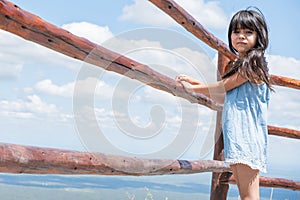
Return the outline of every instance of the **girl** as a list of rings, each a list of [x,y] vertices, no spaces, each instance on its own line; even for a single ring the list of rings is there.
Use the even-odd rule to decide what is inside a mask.
[[[220,82],[209,84],[204,84],[190,76],[180,75],[176,77],[176,81],[183,83],[186,82],[190,84],[182,84],[187,91],[192,92],[202,93],[209,97],[212,97],[224,88],[226,93],[222,116],[222,126],[224,138],[224,152],[225,162],[229,163],[237,184],[242,200],[255,199],[259,199],[259,171],[266,172],[267,136],[267,110],[269,98],[269,91],[272,90],[267,67],[264,56],[264,53],[268,45],[268,32],[266,23],[262,15],[255,11],[251,10],[243,10],[236,13],[231,20],[228,33],[229,47],[238,57],[235,61],[228,64],[227,69]]]

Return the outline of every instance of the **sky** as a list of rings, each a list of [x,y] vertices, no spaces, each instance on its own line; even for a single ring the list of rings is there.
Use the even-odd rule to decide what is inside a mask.
[[[158,91],[144,84],[90,65],[85,62],[75,60],[1,30],[0,35],[0,126],[0,142],[75,150],[92,151],[129,156],[190,159],[212,159],[214,123],[216,113],[203,106],[193,104],[164,92]],[[216,52],[200,41],[148,1],[143,0],[101,1],[89,0],[83,1],[59,0],[45,1],[29,0],[25,1],[15,0],[13,2],[23,9],[35,14],[45,20],[74,34],[88,39],[107,48],[146,64],[157,71],[170,77],[174,77],[178,74],[188,74],[207,82],[214,81],[216,61]],[[284,1],[264,1],[236,0],[230,1],[178,0],[176,1],[217,37],[227,43],[227,26],[232,15],[239,10],[252,6],[258,7],[263,13],[268,24],[270,44],[266,54],[271,73],[278,75],[300,79],[300,54],[298,49],[300,30],[298,25],[300,2],[296,0]],[[300,180],[299,165],[299,141],[291,139],[269,136],[269,171],[267,175]],[[300,94],[298,90],[276,87],[276,93],[272,93],[269,109],[269,125],[299,129]]]

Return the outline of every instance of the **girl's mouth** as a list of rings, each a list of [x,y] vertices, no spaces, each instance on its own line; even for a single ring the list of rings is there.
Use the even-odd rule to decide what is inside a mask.
[[[246,45],[248,43],[244,42],[237,42],[238,45]]]

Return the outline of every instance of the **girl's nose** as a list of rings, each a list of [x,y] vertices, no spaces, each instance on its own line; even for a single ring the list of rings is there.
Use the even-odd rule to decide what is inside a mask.
[[[240,33],[239,36],[240,39],[244,39],[245,37],[243,33]]]

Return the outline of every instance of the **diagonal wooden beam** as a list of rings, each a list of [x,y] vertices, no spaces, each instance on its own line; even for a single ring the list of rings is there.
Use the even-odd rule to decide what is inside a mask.
[[[295,130],[286,128],[271,126],[268,126],[268,134],[271,135],[281,136],[284,137],[296,139],[300,139],[300,132],[299,130]]]
[[[44,148],[20,145],[0,143],[0,172],[9,173],[51,174],[85,174],[108,175],[125,175],[142,176],[173,174],[188,174],[214,171],[219,172],[230,171],[230,167],[223,162],[210,160],[196,160],[192,161],[184,160],[160,159],[156,159],[136,158],[98,153],[82,152],[50,148]]]
[[[300,81],[297,79],[290,78],[281,76],[274,75],[270,75],[270,78],[272,82],[272,84],[280,86],[292,88],[296,89],[300,89]]]
[[[188,93],[182,86],[172,78],[168,77],[153,70],[148,66],[130,59],[115,52],[111,51],[84,38],[76,36],[63,29],[57,27],[28,12],[23,10],[9,1],[1,0],[0,3],[0,28],[19,36],[25,39],[36,43],[73,58],[84,61],[109,71],[112,71],[140,81],[157,89],[168,92],[172,94],[186,99],[192,103],[196,103],[204,105],[214,110],[221,110],[222,106],[209,98],[201,94]]]
[[[182,26],[188,31],[208,45],[230,59],[230,60],[234,60],[237,56],[229,50],[226,44],[217,38],[211,33],[207,30],[192,16],[173,0],[148,0],[155,5],[163,11],[168,15],[173,18],[176,22]]]
[[[172,0],[148,0],[151,2],[171,17],[179,24],[185,28],[186,30],[190,32],[196,37],[204,42],[208,45],[224,55],[233,61],[236,57],[236,55],[232,53],[224,43],[207,30],[193,17],[178,4]],[[300,90],[300,80],[290,78],[281,76],[271,75],[271,80],[274,85],[277,85],[296,89]]]

